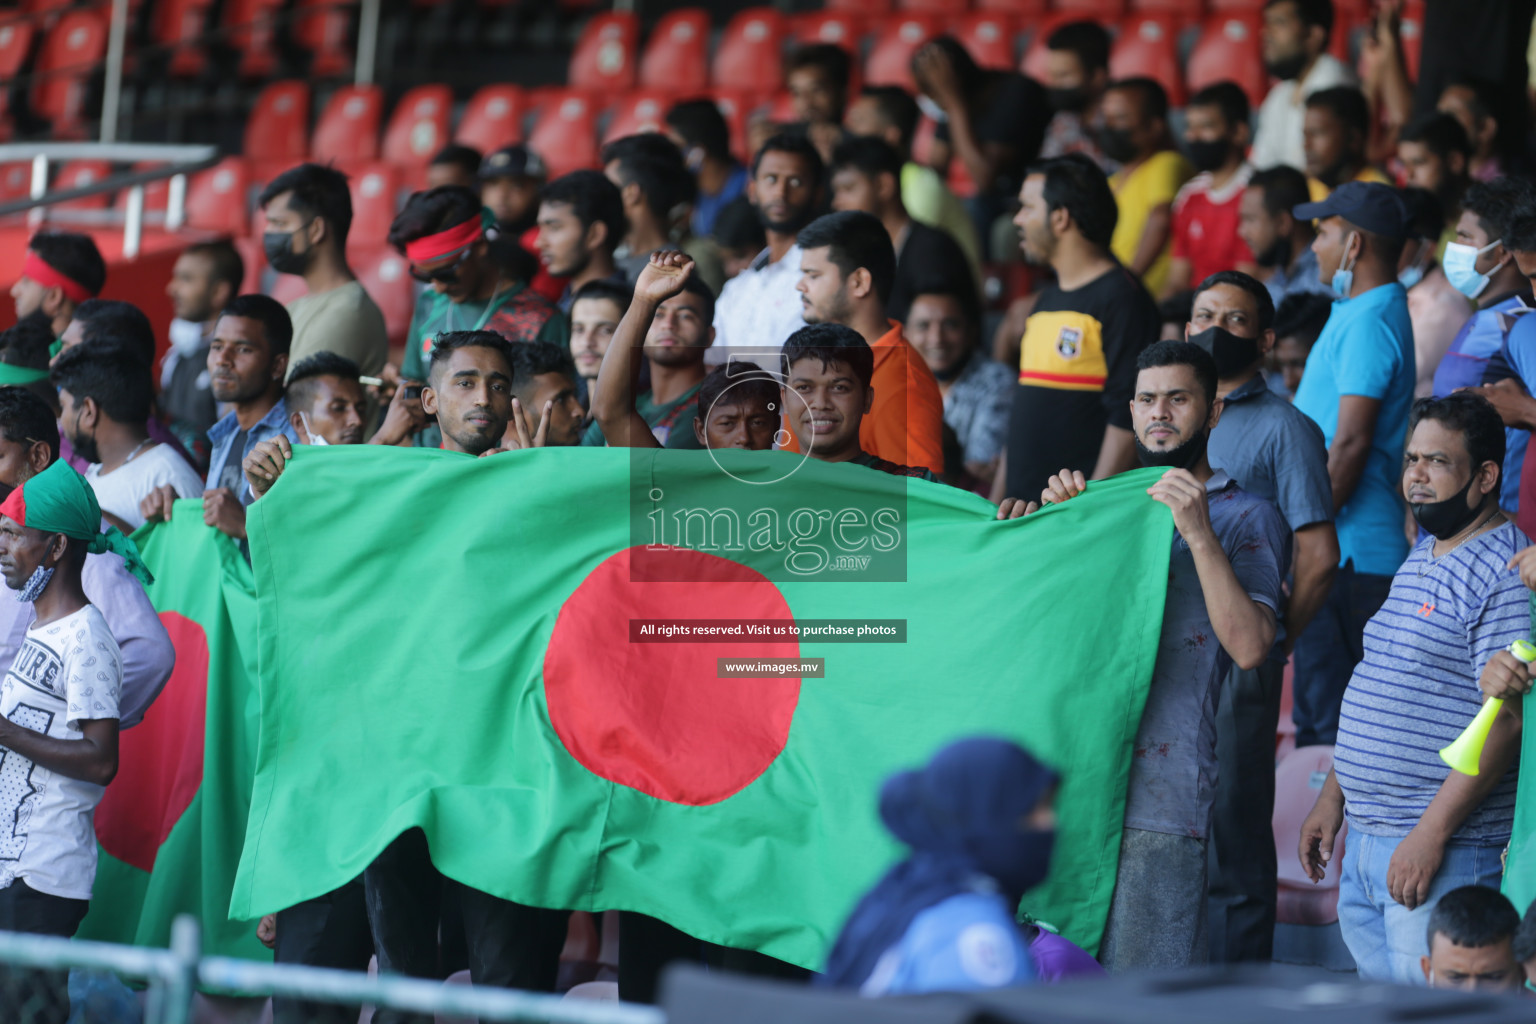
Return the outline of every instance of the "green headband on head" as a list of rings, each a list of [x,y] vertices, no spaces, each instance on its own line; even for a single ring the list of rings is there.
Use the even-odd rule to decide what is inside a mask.
[[[0,505],[0,513],[25,527],[89,542],[89,552],[98,554],[110,551],[125,559],[128,570],[146,586],[153,584],[153,576],[143,562],[135,544],[114,526],[101,531],[101,510],[89,482],[62,459],[58,459],[47,468],[18,487]]]

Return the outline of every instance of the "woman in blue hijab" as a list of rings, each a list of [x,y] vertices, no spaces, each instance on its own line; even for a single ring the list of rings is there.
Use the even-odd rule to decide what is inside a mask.
[[[1022,894],[1046,878],[1054,836],[1057,775],[1012,741],[974,736],[942,748],[925,768],[894,774],[882,787],[879,811],[884,823],[912,854],[892,868],[857,905],[831,951],[822,983],[875,995],[988,988],[1031,983],[1036,978],[1025,938],[1014,919]]]

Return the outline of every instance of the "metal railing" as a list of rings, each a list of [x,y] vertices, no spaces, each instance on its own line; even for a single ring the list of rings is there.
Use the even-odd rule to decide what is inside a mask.
[[[195,920],[184,915],[173,922],[171,948],[163,950],[0,931],[0,965],[52,970],[89,969],[110,971],[147,984],[144,1024],[186,1024],[191,1018],[192,999],[198,988],[257,996],[274,995],[321,1002],[477,1018],[483,1021],[545,1021],[551,1024],[666,1024],[666,1015],[656,1007],[636,1004],[564,999],[558,996],[512,990],[458,985],[387,975],[373,975],[292,965],[264,964],[237,959],[199,956],[199,929]]]
[[[0,217],[27,211],[31,227],[39,226],[47,206],[128,190],[128,199],[122,215],[124,231],[123,256],[130,259],[139,253],[145,220],[144,185],[169,178],[164,227],[173,232],[185,224],[187,175],[214,165],[220,158],[216,147],[209,145],[172,145],[129,143],[15,143],[0,145],[0,164],[26,162],[31,164],[30,198],[0,203]],[[50,163],[76,159],[100,160],[115,163],[157,162],[163,166],[113,174],[85,185],[50,192],[48,188]],[[74,211],[69,219],[79,223],[116,224],[116,211]]]

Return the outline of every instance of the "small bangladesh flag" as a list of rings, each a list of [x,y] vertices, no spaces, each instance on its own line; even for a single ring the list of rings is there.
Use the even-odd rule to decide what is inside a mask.
[[[251,571],[233,540],[203,522],[201,499],[176,501],[170,522],[143,527],[133,537],[156,580],[148,593],[176,649],[173,674],[139,725],[120,734],[119,771],[94,815],[100,857],[90,910],[77,935],[82,938],[159,947],[168,947],[172,920],[183,912],[199,919],[205,953],[270,960],[272,954],[256,940],[254,924],[228,918],[229,897],[244,838],[254,759],[258,704],[255,669],[256,607]]]
[[[300,448],[289,470],[249,514],[263,674],[260,738],[249,826],[230,913],[245,920],[321,894],[357,876],[392,839],[413,826],[425,829],[435,864],[450,878],[501,897],[546,907],[642,911],[697,937],[818,969],[850,907],[901,852],[876,819],[880,782],[963,734],[1000,734],[1022,742],[1062,771],[1055,870],[1025,908],[1095,951],[1113,891],[1131,750],[1157,651],[1172,533],[1169,511],[1145,496],[1156,469],[1093,484],[1082,498],[1024,519],[997,523],[990,503],[961,490],[783,452],[547,449],[476,459],[436,451],[354,447]]]

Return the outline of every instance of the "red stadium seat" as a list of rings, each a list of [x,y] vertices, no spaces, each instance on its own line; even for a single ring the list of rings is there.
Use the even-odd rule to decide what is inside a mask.
[[[767,120],[780,124],[790,124],[796,122],[796,115],[792,96],[788,91],[783,91],[771,98],[766,114]]]
[[[826,10],[797,15],[792,19],[793,37],[796,43],[803,45],[822,43],[830,43],[842,46],[856,56],[862,29],[861,18],[851,11]]]
[[[1169,16],[1182,27],[1198,25],[1205,12],[1205,0],[1130,0],[1131,14],[1163,14]]]
[[[483,87],[473,95],[464,110],[455,137],[456,141],[475,147],[485,153],[523,141],[523,120],[526,110],[526,102],[523,92],[517,85],[497,84]]]
[[[87,10],[75,10],[63,15],[44,40],[34,70],[39,75],[32,87],[30,102],[33,111],[51,121],[51,135],[56,138],[78,137],[84,133],[85,102],[88,80],[104,59],[107,42],[107,21],[104,14]]]
[[[545,160],[551,179],[574,170],[597,167],[599,158],[597,140],[596,112],[590,99],[582,94],[572,93],[547,106],[540,115],[528,139],[528,145]]]
[[[612,110],[603,138],[605,144],[615,139],[645,132],[660,132],[664,130],[664,118],[671,104],[670,98],[663,93],[646,91],[628,94]]]
[[[352,39],[351,18],[351,6],[336,0],[297,0],[293,17],[293,37],[296,43],[311,54],[310,75],[316,77],[332,77],[350,71],[355,50]]]
[[[160,179],[144,185],[143,211],[147,214],[152,211],[163,214],[168,206],[169,179]],[[129,202],[131,190],[126,188],[117,193],[114,205],[117,210],[126,210]],[[136,173],[154,169],[164,164],[142,162],[134,165],[132,169]]]
[[[308,289],[302,277],[294,274],[275,273],[270,274],[270,286],[264,290],[269,296],[285,306],[308,294]]]
[[[31,167],[30,162],[14,162],[0,165],[0,202],[7,202],[30,197]]]
[[[975,0],[974,6],[977,11],[989,11],[1004,12],[1030,16],[1033,20],[1046,14],[1048,7],[1048,0]]]
[[[900,18],[888,20],[876,35],[865,63],[865,80],[871,85],[895,85],[910,89],[915,87],[910,68],[911,58],[924,43],[940,33],[940,24],[933,15],[907,15]]]
[[[186,219],[189,227],[225,233],[238,238],[244,236],[248,229],[247,194],[252,183],[249,162],[240,157],[227,157],[215,166],[192,176],[187,184]]]
[[[775,92],[783,87],[784,81],[781,51],[786,31],[783,16],[776,10],[767,6],[744,9],[731,19],[720,40],[712,62],[712,83],[717,88],[737,89],[762,95]]]
[[[1337,921],[1338,888],[1344,854],[1347,825],[1340,828],[1323,882],[1314,883],[1304,874],[1297,856],[1301,827],[1314,805],[1333,761],[1333,746],[1308,746],[1291,751],[1277,767],[1275,803],[1272,824],[1278,863],[1277,921],[1290,924],[1323,925]]]
[[[206,33],[213,0],[160,0],[151,11],[151,42],[157,46],[171,48],[171,55],[166,69],[171,75],[179,77],[194,76],[203,72],[207,65],[207,54],[199,41]]]
[[[888,14],[892,8],[891,0],[827,0],[824,7],[830,11],[846,12],[864,16],[877,16]]]
[[[448,143],[451,127],[452,92],[447,85],[424,85],[408,91],[395,106],[385,133],[382,148],[382,158],[398,167],[409,183],[418,184],[422,181],[425,169],[434,154]]]
[[[1127,19],[1112,49],[1109,66],[1111,79],[1146,77],[1156,80],[1167,92],[1172,107],[1182,107],[1184,100],[1184,77],[1177,50],[1177,24],[1168,16],[1138,15]]]
[[[1108,26],[1118,21],[1125,12],[1125,0],[1053,0],[1053,9],[1067,20],[1079,20],[1090,19],[1097,20]]]
[[[50,191],[58,192],[90,185],[111,177],[112,167],[110,163],[100,160],[73,160],[64,164],[50,186]],[[110,204],[111,197],[105,194],[55,204],[54,209],[95,210],[106,209]]]
[[[391,248],[385,246],[368,251],[347,254],[349,262],[365,290],[380,308],[384,318],[391,347],[397,348],[404,345],[414,309],[416,296],[407,261]]]
[[[573,50],[566,78],[568,88],[602,94],[627,91],[634,88],[636,80],[636,56],[638,48],[638,21],[632,12],[614,11],[597,15],[588,20]]]
[[[1188,88],[1192,93],[1220,81],[1230,81],[1242,87],[1254,108],[1261,104],[1269,88],[1269,79],[1263,65],[1259,22],[1252,15],[1232,14],[1213,14],[1205,22],[1185,66],[1185,77]]]
[[[282,169],[305,159],[309,144],[309,110],[311,97],[309,85],[303,81],[285,80],[271,83],[259,94],[246,123],[243,152],[250,160],[259,162],[260,169],[256,173],[257,180],[265,180],[269,168]]]
[[[639,65],[638,82],[640,88],[692,95],[703,92],[708,86],[708,46],[710,23],[708,11],[701,8],[684,8],[667,13],[656,24],[647,42]]]
[[[748,151],[748,139],[747,126],[749,118],[756,106],[756,101],[751,94],[737,91],[725,90],[714,90],[711,95],[729,127],[732,153],[745,163],[750,161],[751,155]]]
[[[398,210],[398,199],[401,188],[400,172],[393,164],[376,162],[356,169],[349,177],[349,188],[353,209],[353,219],[347,242],[347,249],[365,250],[386,244],[389,228]]]
[[[994,12],[979,12],[963,16],[953,23],[951,30],[975,60],[984,68],[1008,71],[1015,67],[1016,59],[1014,47],[1015,38],[1009,18],[1005,15]]]
[[[1409,79],[1417,82],[1423,41],[1422,36],[1424,13],[1424,0],[1409,0],[1405,3],[1400,28],[1400,37]]]
[[[321,115],[315,129],[311,146],[312,159],[319,163],[355,163],[377,159],[379,154],[379,138],[382,115],[382,90],[374,85],[343,87],[333,94]]]
[[[1020,70],[1026,75],[1043,83],[1048,79],[1048,56],[1047,39],[1060,26],[1081,19],[1076,14],[1057,14],[1038,21],[1020,66]]]
[[[960,0],[959,4],[953,0],[897,0],[897,9],[902,12],[909,13],[960,14],[964,12],[965,6],[965,0]]]
[[[230,44],[241,53],[237,70],[239,75],[246,78],[266,78],[277,70],[276,30],[285,0],[229,0],[224,9],[223,26]]]

